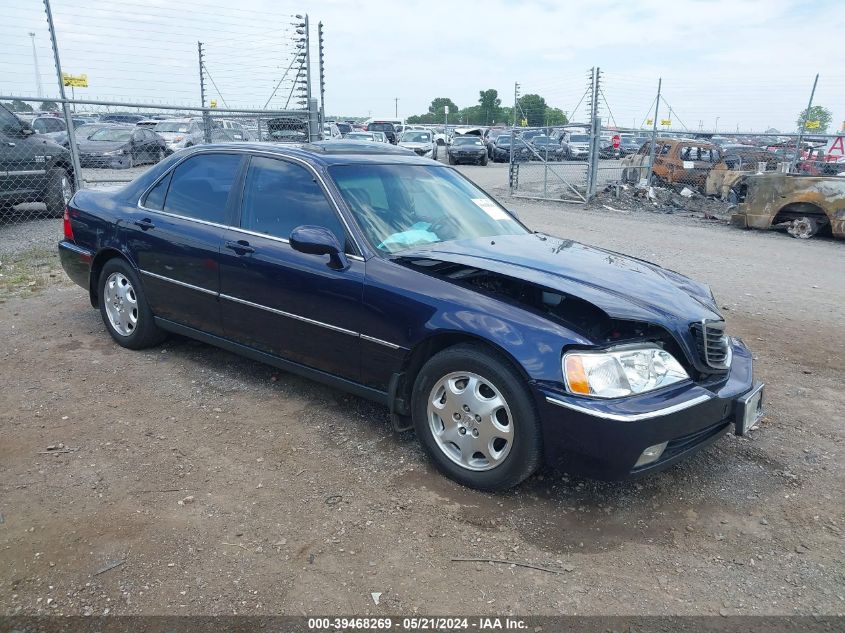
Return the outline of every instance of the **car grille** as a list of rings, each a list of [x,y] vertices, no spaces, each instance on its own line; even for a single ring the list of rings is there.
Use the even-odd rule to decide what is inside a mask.
[[[700,359],[709,367],[720,370],[727,369],[730,362],[729,340],[724,331],[725,327],[724,321],[704,321],[692,324],[690,328],[695,340]]]

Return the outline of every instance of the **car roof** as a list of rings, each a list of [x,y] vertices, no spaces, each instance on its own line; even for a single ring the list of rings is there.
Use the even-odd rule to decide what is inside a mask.
[[[326,166],[341,164],[381,164],[438,165],[430,159],[417,156],[413,151],[391,145],[375,142],[334,140],[336,141],[317,141],[300,145],[288,145],[281,143],[251,142],[201,145],[196,147],[196,152],[217,149],[228,152],[235,151],[270,153],[285,157],[299,158],[315,165]]]

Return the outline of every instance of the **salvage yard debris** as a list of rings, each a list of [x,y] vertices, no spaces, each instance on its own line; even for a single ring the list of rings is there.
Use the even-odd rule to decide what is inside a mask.
[[[675,185],[644,187],[637,185],[624,185],[612,184],[597,193],[587,206],[591,208],[602,208],[616,212],[643,211],[668,214],[688,214],[698,217],[728,221],[731,213],[736,209],[736,205],[726,201],[706,196],[681,184]]]

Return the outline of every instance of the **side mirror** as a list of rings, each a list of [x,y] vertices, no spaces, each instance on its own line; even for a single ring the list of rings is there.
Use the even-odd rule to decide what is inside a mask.
[[[306,254],[317,255],[330,255],[328,266],[336,270],[344,270],[349,267],[349,263],[337,238],[333,232],[324,227],[309,225],[303,225],[293,229],[290,235],[289,242],[293,249]]]

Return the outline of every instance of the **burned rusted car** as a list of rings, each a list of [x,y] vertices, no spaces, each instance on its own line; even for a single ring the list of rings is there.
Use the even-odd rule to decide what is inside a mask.
[[[675,183],[680,183],[703,189],[708,173],[721,158],[720,149],[714,144],[697,140],[660,138],[656,142],[652,182],[657,185]],[[652,142],[644,143],[637,153],[623,158],[621,163],[623,181],[634,183],[648,176],[648,166]]]
[[[762,229],[775,228],[786,229],[789,234],[797,238],[807,239],[821,232],[831,232],[834,237],[845,238],[845,176],[807,176],[774,172],[750,175],[745,178],[745,198],[731,218],[731,224],[744,228],[757,228]]]
[[[734,145],[721,147],[721,159],[713,167],[706,177],[703,193],[708,196],[712,196],[738,203],[745,197],[745,180],[748,175],[762,172],[777,171],[781,162],[781,158],[772,152],[749,146]]]

